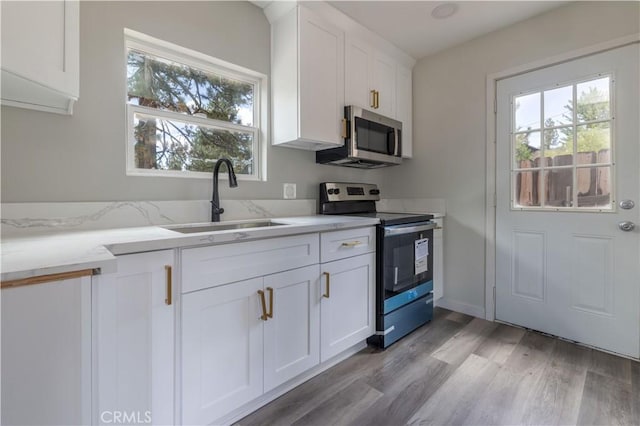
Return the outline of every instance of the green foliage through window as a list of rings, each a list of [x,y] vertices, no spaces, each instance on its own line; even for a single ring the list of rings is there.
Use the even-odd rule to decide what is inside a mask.
[[[208,71],[150,54],[130,46],[127,50],[127,101],[132,107],[133,145],[134,165],[135,169],[144,169],[211,172],[217,159],[225,157],[231,159],[237,174],[255,174],[257,126],[254,113],[257,88],[255,82],[234,78]]]

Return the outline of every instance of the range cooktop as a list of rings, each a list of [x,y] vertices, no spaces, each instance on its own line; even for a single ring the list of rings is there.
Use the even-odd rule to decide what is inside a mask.
[[[382,226],[389,226],[423,222],[431,220],[434,215],[426,214],[400,213],[394,212],[377,212],[375,202],[380,200],[380,192],[376,184],[350,183],[326,182],[320,184],[319,211],[320,214],[336,214],[375,218],[379,219]]]

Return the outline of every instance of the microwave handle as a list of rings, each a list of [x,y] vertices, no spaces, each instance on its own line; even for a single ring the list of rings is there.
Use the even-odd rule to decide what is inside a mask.
[[[399,156],[401,155],[399,154],[400,148],[400,130],[396,128],[395,130],[394,128],[395,143],[394,152],[394,156],[398,157]]]

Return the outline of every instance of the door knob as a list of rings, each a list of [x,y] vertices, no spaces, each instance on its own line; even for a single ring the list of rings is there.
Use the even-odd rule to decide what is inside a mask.
[[[632,200],[630,200],[626,199],[628,200],[623,200],[619,202],[619,205],[621,209],[630,210],[631,208],[632,210],[635,205],[634,201]]]
[[[619,229],[623,230],[621,231],[629,232],[634,230],[635,226],[635,225],[633,222],[629,221],[623,221],[618,224]]]

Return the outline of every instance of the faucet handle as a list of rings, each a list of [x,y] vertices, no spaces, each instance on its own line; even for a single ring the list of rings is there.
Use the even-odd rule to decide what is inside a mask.
[[[224,212],[224,208],[221,208],[221,207],[217,209],[217,211],[219,214],[223,214]]]

